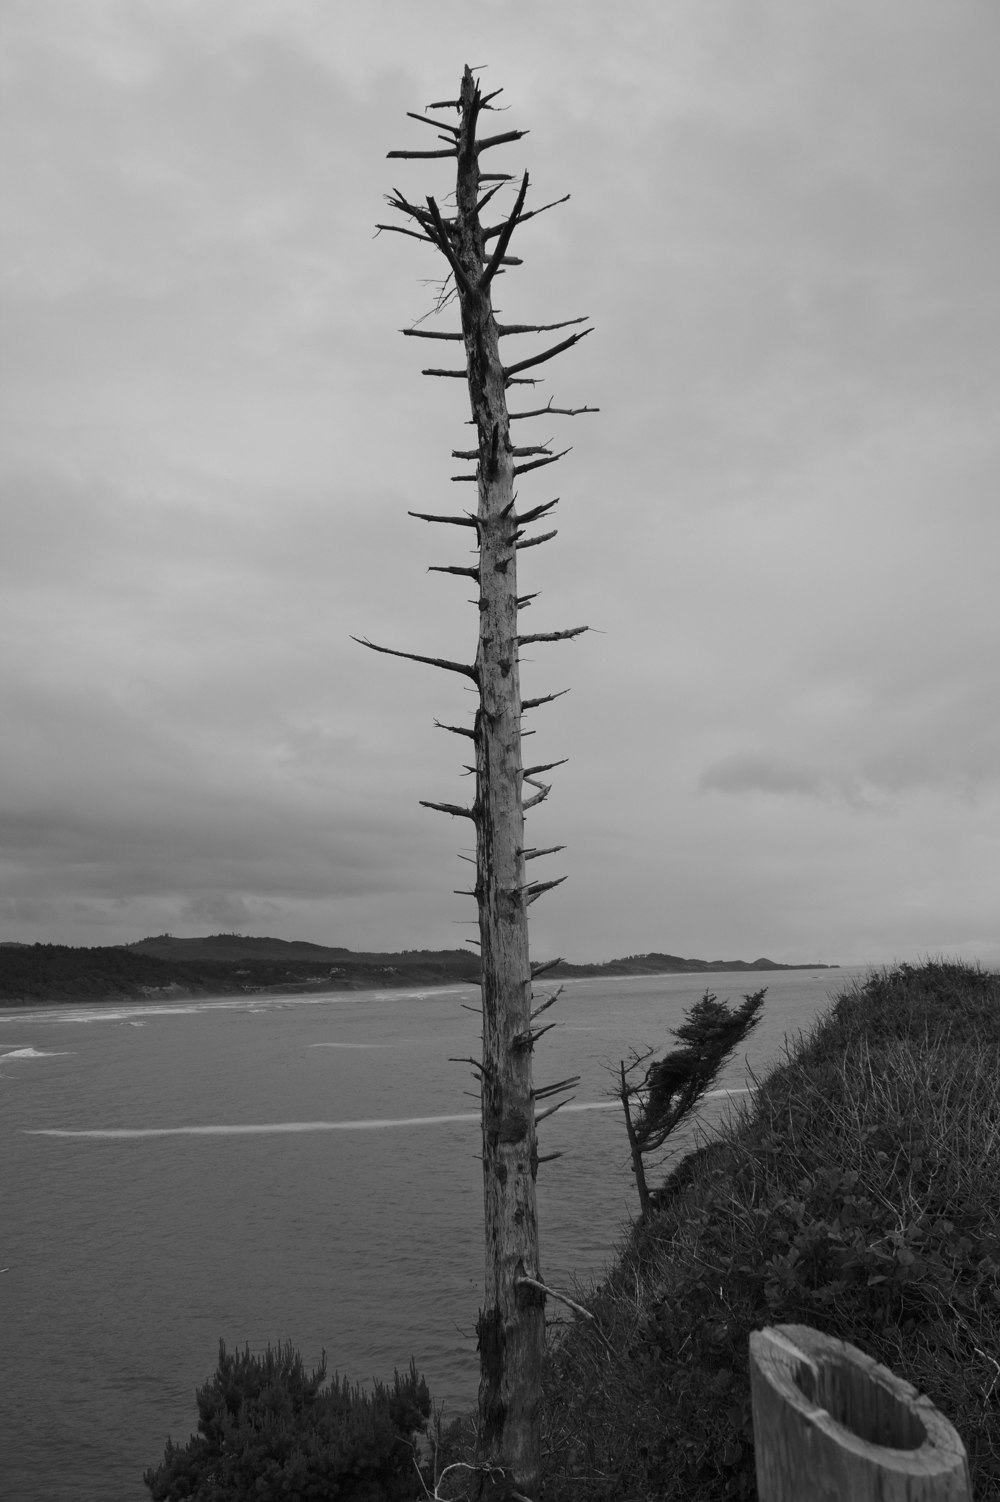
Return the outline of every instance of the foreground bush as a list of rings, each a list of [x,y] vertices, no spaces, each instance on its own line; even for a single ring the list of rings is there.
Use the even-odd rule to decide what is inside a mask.
[[[953,964],[881,972],[847,993],[761,1086],[722,1139],[686,1160],[647,1226],[637,1228],[612,1275],[584,1301],[595,1320],[574,1322],[548,1355],[545,1398],[546,1502],[641,1502],[651,1497],[699,1502],[756,1497],[748,1368],[748,1334],[766,1324],[800,1322],[851,1341],[925,1392],[956,1427],[966,1444],[976,1499],[1000,1499],[1000,977]]]
[[[247,1350],[230,1355],[221,1341],[218,1367],[213,1377],[197,1392],[198,1430],[182,1448],[168,1440],[162,1465],[143,1474],[154,1502],[318,1502],[335,1497],[340,1502],[403,1502],[421,1489],[414,1466],[414,1435],[424,1430],[432,1408],[427,1388],[412,1362],[405,1378],[396,1373],[391,1389],[378,1383],[369,1395],[336,1374],[325,1389],[326,1360],[309,1376],[298,1352],[290,1343],[256,1357]]]

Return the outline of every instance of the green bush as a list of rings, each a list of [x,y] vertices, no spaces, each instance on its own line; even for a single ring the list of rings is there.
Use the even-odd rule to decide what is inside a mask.
[[[310,1376],[299,1353],[289,1342],[256,1357],[247,1349],[230,1354],[221,1340],[216,1374],[197,1392],[198,1432],[182,1447],[168,1439],[163,1462],[142,1477],[154,1502],[327,1502],[405,1502],[419,1487],[414,1468],[414,1435],[424,1431],[432,1408],[428,1389],[412,1363],[404,1378],[397,1371],[391,1388],[377,1382],[369,1394],[336,1374],[325,1388],[326,1358]]]

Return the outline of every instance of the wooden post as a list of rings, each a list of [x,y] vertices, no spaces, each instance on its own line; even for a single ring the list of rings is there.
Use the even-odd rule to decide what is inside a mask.
[[[964,1444],[951,1423],[915,1388],[851,1344],[801,1325],[780,1325],[750,1334],[750,1370],[759,1502],[932,1502],[971,1502],[972,1496]]]

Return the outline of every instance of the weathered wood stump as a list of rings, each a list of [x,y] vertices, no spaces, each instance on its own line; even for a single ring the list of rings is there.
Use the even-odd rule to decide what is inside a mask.
[[[915,1387],[850,1344],[802,1325],[780,1325],[750,1334],[750,1370],[759,1502],[933,1502],[972,1502],[965,1447],[953,1426]]]

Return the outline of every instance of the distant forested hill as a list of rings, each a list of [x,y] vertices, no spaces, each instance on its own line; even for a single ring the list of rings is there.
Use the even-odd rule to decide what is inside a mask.
[[[469,950],[424,950],[395,953],[361,953],[304,942],[223,934],[196,938],[150,937],[127,946],[81,947],[41,944],[0,943],[0,1007],[62,1002],[143,1000],[247,994],[475,984],[479,978],[479,956]],[[600,964],[576,965],[561,961],[547,972],[551,977],[619,976],[722,971],[833,968],[821,965],[783,966],[764,958],[754,961],[705,961],[652,952]]]
[[[438,986],[479,980],[479,957],[467,951],[418,951],[399,954],[356,954],[345,949],[267,939],[243,939],[233,934],[196,939],[151,938],[132,945],[91,948],[45,945],[0,944],[0,1007],[68,1001],[164,1000],[172,996],[200,997],[310,990],[344,990],[394,986]]]
[[[807,962],[784,964],[762,957],[752,961],[736,960],[703,960],[656,952],[651,952],[595,964],[577,964],[561,961],[548,972],[553,976],[626,976],[683,973],[706,973],[732,971],[772,971],[839,968],[835,965],[817,962]]]

